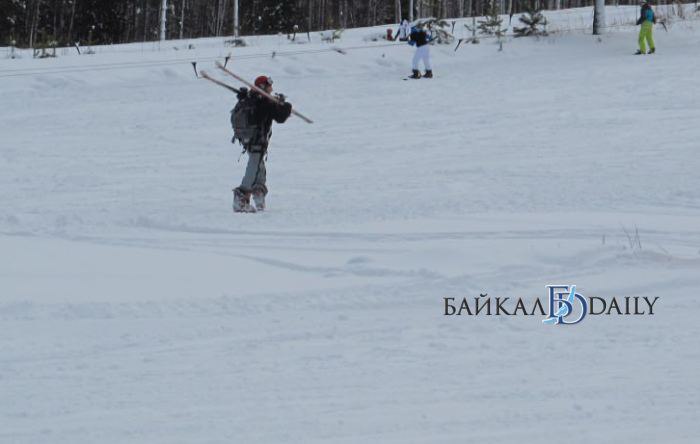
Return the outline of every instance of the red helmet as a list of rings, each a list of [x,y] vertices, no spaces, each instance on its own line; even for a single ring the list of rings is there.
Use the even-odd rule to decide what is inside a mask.
[[[260,88],[263,88],[267,86],[271,86],[273,83],[272,79],[266,76],[262,75],[256,78],[254,82],[254,85]]]

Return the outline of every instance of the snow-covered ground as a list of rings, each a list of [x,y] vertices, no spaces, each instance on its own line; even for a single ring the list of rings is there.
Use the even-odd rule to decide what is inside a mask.
[[[655,28],[658,54],[635,58],[636,34],[634,8],[608,8],[609,33],[598,39],[577,29],[589,23],[590,9],[549,13],[552,29],[571,30],[545,38],[508,40],[500,53],[493,39],[455,49],[453,45],[432,48],[436,79],[402,82],[410,70],[411,47],[364,40],[385,27],[347,31],[337,43],[291,44],[279,36],[249,39],[250,47],[229,49],[218,39],[146,44],[94,48],[95,56],[60,49],[57,59],[0,59],[0,442],[17,443],[269,443],[458,443],[534,443],[563,439],[573,443],[698,443],[700,328],[694,299],[700,284],[700,131],[698,34],[693,20]],[[268,73],[296,108],[316,120],[311,126],[294,117],[275,128],[269,156],[269,212],[252,215],[233,215],[230,190],[239,183],[245,164],[230,141],[229,111],[235,100],[230,93],[194,76],[190,60],[224,80],[212,64],[231,52],[229,67],[248,78]],[[588,297],[661,296],[653,316],[591,316],[573,327],[543,326],[539,316],[444,316],[444,297],[545,297],[546,284],[573,284]]]

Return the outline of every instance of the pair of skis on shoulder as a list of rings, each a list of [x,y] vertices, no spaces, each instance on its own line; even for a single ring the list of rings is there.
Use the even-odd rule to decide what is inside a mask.
[[[216,62],[216,66],[225,73],[239,81],[255,92],[280,105],[282,102],[279,98],[272,95],[229,70],[224,65],[219,62]],[[241,91],[240,90],[212,77],[205,71],[201,71],[201,77],[227,89],[237,94]],[[292,109],[291,113],[297,116],[306,122],[311,124],[313,121],[296,110]]]

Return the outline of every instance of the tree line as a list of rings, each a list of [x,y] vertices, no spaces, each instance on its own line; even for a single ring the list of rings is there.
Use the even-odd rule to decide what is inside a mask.
[[[527,2],[533,1],[546,9],[552,10],[588,6],[592,6],[595,0],[166,0],[42,0],[0,0],[0,46],[11,45],[22,47],[33,47],[52,44],[60,46],[68,46],[78,42],[82,44],[111,44],[159,40],[163,7],[166,3],[166,39],[191,38],[234,35],[234,2],[239,1],[239,35],[249,35],[300,32],[390,24],[397,23],[402,19],[433,17],[441,18],[452,17],[482,16],[492,2],[496,2],[502,14],[522,12]],[[608,0],[615,4],[638,4],[638,0]]]

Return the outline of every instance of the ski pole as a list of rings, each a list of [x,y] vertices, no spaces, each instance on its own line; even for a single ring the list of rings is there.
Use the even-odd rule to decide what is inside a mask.
[[[271,95],[265,91],[232,72],[223,66],[220,62],[216,62],[216,66],[229,75],[238,80],[250,88],[250,89],[255,91],[272,101],[278,104],[282,103],[279,99]],[[292,109],[291,112],[292,114],[296,115],[309,124],[313,123],[313,121],[296,110]]]

